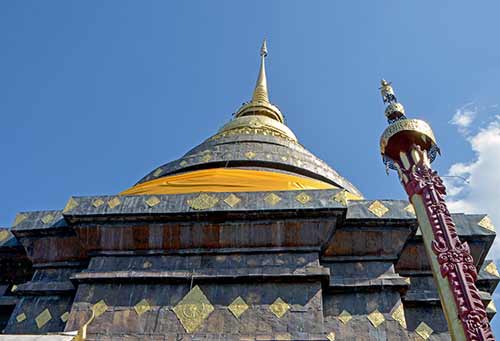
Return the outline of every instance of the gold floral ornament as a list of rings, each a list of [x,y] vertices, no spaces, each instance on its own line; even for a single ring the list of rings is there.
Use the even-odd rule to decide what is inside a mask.
[[[484,268],[484,272],[485,271],[490,274],[497,277],[500,277],[500,275],[496,266],[494,262],[492,261]]]
[[[404,210],[410,214],[414,216],[416,216],[416,213],[414,208],[412,204],[411,203],[405,207]]]
[[[149,207],[153,207],[157,205],[161,202],[159,198],[155,196],[151,196],[153,197],[149,197],[145,202]]]
[[[313,199],[312,198],[312,197],[307,194],[303,192],[299,194],[294,198],[297,200],[297,201],[304,205]]]
[[[252,151],[249,151],[245,153],[245,157],[248,159],[253,159],[256,155],[256,153]]]
[[[68,313],[67,311],[61,315],[60,318],[62,322],[66,323],[68,321],[70,313],[69,315],[69,311]]]
[[[372,323],[372,325],[376,328],[385,321],[385,318],[383,314],[381,313],[376,309],[376,310],[371,313],[367,316],[368,320]]]
[[[47,309],[46,309],[42,311],[35,319],[36,324],[39,329],[46,325],[52,318],[52,317],[49,310]]]
[[[392,315],[391,315],[394,320],[398,322],[401,326],[402,327],[406,329],[407,327],[406,321],[404,313],[404,309],[403,304],[401,304],[393,311]]]
[[[347,324],[352,318],[352,316],[347,310],[343,310],[338,317],[338,318],[343,324]]]
[[[279,297],[269,306],[269,308],[274,315],[279,318],[283,317],[290,308],[290,305],[288,304]]]
[[[495,228],[491,220],[487,215],[478,222],[478,225],[482,227],[491,231],[495,232]]]
[[[433,332],[433,329],[424,322],[421,322],[417,327],[415,330],[415,332],[425,340],[426,340],[430,337]]]
[[[370,212],[378,217],[381,217],[385,215],[389,210],[388,208],[383,205],[380,201],[376,200],[368,207],[368,209]]]
[[[121,202],[119,198],[117,197],[116,197],[112,198],[112,199],[108,201],[108,205],[110,209],[112,209],[121,204]]]
[[[108,307],[104,300],[101,300],[92,306],[92,310],[94,313],[94,315],[96,318],[103,314],[107,309]]]
[[[12,226],[14,227],[20,224],[20,223],[28,218],[28,216],[24,214],[18,213],[20,214],[17,214],[14,222]]]
[[[4,229],[0,231],[0,242],[2,242],[8,238],[9,236],[9,232],[5,229]]]
[[[74,209],[79,205],[77,201],[72,197],[71,197],[68,201],[64,209],[63,208],[63,213],[65,213]]]
[[[210,302],[199,287],[195,285],[173,309],[174,312],[188,334],[189,333],[193,333],[198,329],[206,318],[213,312],[214,308]]]
[[[41,220],[44,224],[48,224],[52,222],[53,221],[55,217],[50,213],[46,215],[41,218]]]
[[[93,207],[97,208],[103,205],[104,203],[104,201],[102,199],[98,198],[94,200],[93,199],[92,206],[95,206]]]
[[[266,203],[272,206],[276,205],[280,200],[281,202],[281,198],[277,195],[273,193],[272,193],[268,195],[264,198],[264,199]]]
[[[149,303],[146,299],[142,299],[141,301],[137,303],[134,307],[134,309],[139,316],[148,311],[151,310],[151,307]]]
[[[228,307],[228,308],[233,314],[236,318],[239,318],[249,307],[247,303],[240,297],[242,296],[238,296]]]
[[[189,163],[185,160],[183,160],[178,164],[182,167],[183,167],[187,165]]]
[[[192,208],[196,210],[204,210],[212,208],[219,202],[219,199],[213,196],[209,195],[205,193],[202,193],[197,197],[190,199],[187,200],[187,204]]]
[[[206,153],[201,159],[202,162],[207,162],[211,160],[212,159],[212,155],[210,153]]]
[[[233,194],[231,194],[223,200],[228,205],[233,208],[234,207],[242,200],[240,198]]]
[[[333,331],[331,332],[327,335],[327,339],[330,341],[334,341],[336,340],[336,336],[334,332]]]
[[[26,319],[27,318],[25,313],[22,313],[16,316],[16,321],[19,323],[25,321]]]

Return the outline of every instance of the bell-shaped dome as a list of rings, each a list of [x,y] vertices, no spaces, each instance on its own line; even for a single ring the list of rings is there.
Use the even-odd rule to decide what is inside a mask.
[[[261,64],[257,83],[251,100],[240,108],[233,119],[226,124],[214,135],[191,150],[179,159],[161,166],[144,177],[133,187],[121,193],[122,195],[167,194],[198,192],[231,192],[342,188],[358,198],[362,195],[353,185],[334,170],[299,144],[295,135],[284,123],[283,115],[278,108],[269,101],[265,68],[266,46],[264,42],[261,52]]]

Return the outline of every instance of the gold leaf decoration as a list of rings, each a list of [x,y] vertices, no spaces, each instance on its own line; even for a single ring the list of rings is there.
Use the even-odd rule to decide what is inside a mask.
[[[195,285],[173,309],[174,312],[188,334],[189,333],[193,333],[198,329],[206,318],[213,312],[214,308],[210,302],[199,287]]]
[[[426,340],[430,337],[433,332],[433,329],[424,322],[421,322],[417,327],[415,330],[415,332],[425,340]]]
[[[338,317],[338,318],[343,324],[347,324],[352,318],[352,316],[347,310],[343,310]]]
[[[327,339],[330,341],[335,341],[336,339],[335,333],[333,331],[331,332],[327,335]]]
[[[92,205],[96,208],[100,207],[101,206],[105,203],[102,199],[98,198],[94,200],[93,199]]]
[[[272,206],[276,205],[280,200],[281,202],[281,198],[277,195],[273,193],[272,193],[268,195],[264,198],[264,199],[266,203]]]
[[[269,308],[274,315],[279,318],[283,317],[290,308],[289,304],[288,304],[279,297],[269,306]]]
[[[28,218],[28,216],[24,214],[19,213],[19,214],[16,215],[15,222],[14,220],[13,227],[14,227],[20,224],[20,223]]]
[[[252,151],[249,151],[244,154],[246,158],[251,159],[253,159],[256,155],[256,153]]]
[[[405,207],[404,210],[414,216],[416,216],[416,213],[414,208],[412,204],[411,203]]]
[[[233,314],[236,318],[239,318],[249,307],[247,303],[240,297],[242,296],[238,296],[228,307],[228,308]]]
[[[240,198],[233,194],[230,194],[229,196],[224,199],[224,202],[231,207],[235,207],[241,200]]]
[[[212,155],[209,153],[205,154],[201,159],[202,162],[207,162],[211,160],[212,159]]]
[[[147,269],[151,268],[153,264],[149,261],[147,259],[143,264],[143,268],[146,269]]]
[[[145,202],[149,207],[153,207],[157,205],[161,202],[159,198],[155,196],[150,196]]]
[[[312,197],[307,194],[303,192],[299,194],[294,198],[297,200],[297,201],[304,205],[305,204],[312,200]]]
[[[77,201],[72,197],[68,200],[68,201],[64,209],[63,208],[63,213],[65,213],[72,210],[78,206],[79,205]]]
[[[110,209],[112,209],[121,204],[121,202],[119,198],[117,197],[116,197],[112,198],[112,199],[108,201],[108,205]]]
[[[373,202],[368,208],[369,211],[378,217],[381,217],[385,215],[389,210],[388,208],[383,205],[380,201],[377,200]]]
[[[60,317],[61,321],[65,323],[69,318],[69,314],[70,316],[69,312],[67,312],[63,313]]]
[[[404,313],[404,309],[403,304],[400,304],[393,312],[391,316],[394,320],[398,322],[401,326],[402,327],[406,329],[407,327],[406,321]]]
[[[1,231],[0,229],[0,242],[2,242],[8,238],[9,237],[9,233],[6,229],[2,229]]]
[[[52,318],[52,317],[49,310],[47,309],[46,309],[42,311],[35,319],[36,324],[39,329],[46,325]]]
[[[162,172],[163,171],[162,168],[159,168],[155,170],[153,174],[154,177],[158,177]]]
[[[26,320],[27,317],[26,317],[25,313],[22,313],[16,316],[16,321],[19,323],[25,320]]]
[[[482,227],[491,231],[495,232],[495,228],[491,220],[487,215],[478,222],[478,225]]]
[[[134,308],[136,312],[139,316],[148,311],[152,308],[151,307],[149,303],[146,299],[143,299],[135,305]]]
[[[343,206],[347,206],[348,202],[348,199],[346,193],[348,192],[345,190],[341,190],[332,197],[332,200],[337,202],[343,205]]]
[[[484,269],[486,272],[497,277],[500,277],[500,275],[497,269],[496,265],[492,260]]]
[[[55,218],[52,214],[51,214],[50,213],[46,215],[41,218],[41,220],[44,224],[48,224],[52,222]]]
[[[93,305],[92,308],[96,318],[103,314],[107,309],[108,307],[104,300],[100,300],[100,301]]]
[[[17,289],[17,285],[14,284],[11,288],[11,292],[15,292]]]
[[[187,204],[191,207],[196,210],[203,210],[213,208],[219,201],[219,199],[213,196],[209,195],[205,193],[202,193],[197,197],[190,199],[187,200]]]
[[[376,309],[376,310],[371,313],[367,316],[368,320],[372,323],[372,325],[376,328],[385,321],[385,318],[383,314],[381,313]]]

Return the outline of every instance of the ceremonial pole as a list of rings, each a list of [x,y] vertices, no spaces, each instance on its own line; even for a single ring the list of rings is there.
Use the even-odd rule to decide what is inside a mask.
[[[452,339],[457,341],[495,340],[476,284],[477,271],[467,243],[460,240],[445,201],[446,190],[441,178],[431,167],[431,163],[439,152],[432,129],[425,121],[407,118],[403,107],[397,100],[390,82],[382,80],[380,89],[384,101],[387,105],[385,112],[389,125],[382,135],[380,143],[381,153],[386,167],[397,170],[401,182],[410,200],[414,207],[433,274],[439,292],[442,308],[445,314]]]

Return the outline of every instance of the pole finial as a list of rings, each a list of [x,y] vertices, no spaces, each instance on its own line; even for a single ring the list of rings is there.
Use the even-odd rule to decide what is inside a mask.
[[[268,53],[266,39],[264,39],[260,50],[260,55],[264,57],[266,57]]]

